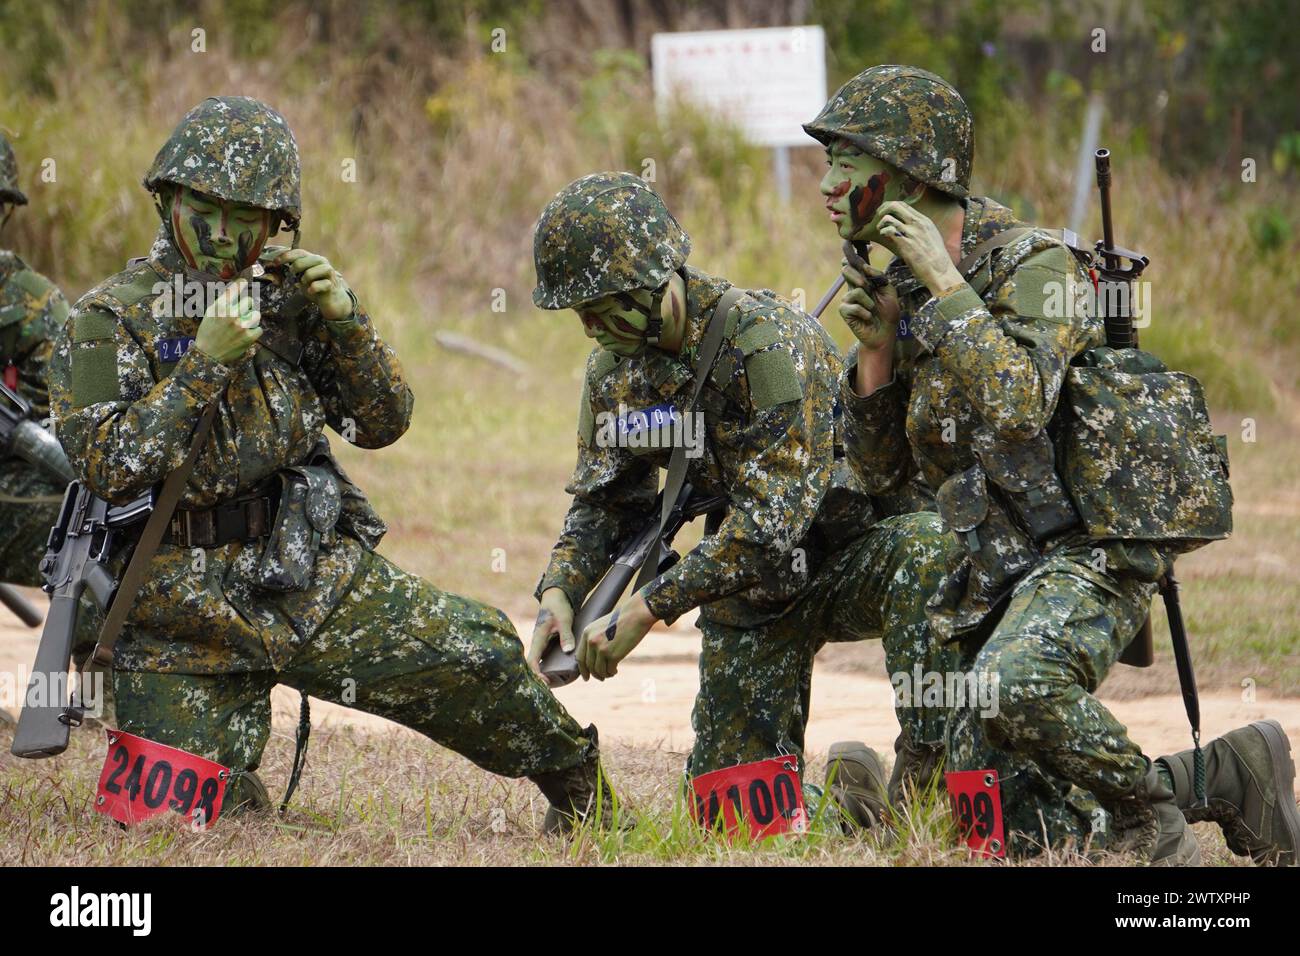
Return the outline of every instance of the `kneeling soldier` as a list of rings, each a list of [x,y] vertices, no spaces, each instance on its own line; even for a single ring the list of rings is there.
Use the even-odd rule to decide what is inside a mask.
[[[631,173],[602,173],[570,183],[543,211],[535,233],[536,305],[546,309],[573,309],[597,346],[589,356],[578,421],[578,462],[568,489],[573,499],[557,544],[536,592],[541,608],[529,656],[535,666],[554,637],[576,651],[583,677],[608,678],[657,621],[669,621],[700,607],[700,687],[692,718],[695,739],[688,770],[695,775],[788,754],[802,756],[814,654],[825,643],[883,636],[888,670],[911,673],[914,665],[927,666],[930,646],[924,608],[951,544],[932,513],[875,519],[873,504],[841,461],[837,405],[840,358],[829,336],[815,321],[766,291],[746,292],[686,264],[691,240],[654,192]],[[642,585],[616,611],[573,635],[574,610],[609,566],[609,557],[652,511],[659,469],[670,466],[673,445],[686,442],[686,479],[695,491],[725,499],[725,514],[713,517],[701,542],[675,565]],[[924,740],[943,730],[922,726],[944,714],[906,706],[897,715]],[[709,365],[710,328],[722,339]],[[871,808],[854,805],[845,811],[862,820]],[[653,436],[655,419],[668,424]]]
[[[1200,855],[1188,821],[1212,819],[1222,824],[1230,849],[1263,861],[1295,862],[1300,833],[1289,740],[1275,721],[1261,721],[1230,733],[1206,747],[1208,807],[1195,807],[1192,751],[1151,761],[1094,693],[1146,617],[1153,592],[1180,547],[1222,527],[1227,503],[1209,486],[1226,480],[1208,426],[1181,428],[1178,402],[1120,402],[1097,413],[1100,422],[1139,417],[1144,433],[1166,437],[1155,453],[1161,476],[1204,476],[1185,497],[1156,490],[1157,483],[1129,474],[1120,507],[1130,528],[1146,516],[1168,522],[1150,533],[1092,533],[1078,511],[1096,500],[1117,444],[1070,454],[1071,375],[1089,362],[1121,362],[1124,355],[1104,348],[1103,322],[1082,301],[1061,309],[1064,295],[1091,286],[1085,266],[1058,237],[1018,221],[1007,207],[968,193],[973,150],[972,117],[957,91],[937,76],[912,67],[879,65],[850,80],[805,129],[825,145],[831,168],[821,187],[841,239],[878,242],[896,254],[886,273],[850,264],[845,273],[854,287],[839,310],[861,343],[842,385],[849,458],[872,493],[887,494],[920,470],[963,554],[945,573],[930,605],[935,637],[961,646],[969,669],[997,687],[996,709],[969,700],[957,706],[949,724],[948,769],[998,771],[1012,851],[1026,853],[1068,842],[1137,850],[1153,863],[1194,863]],[[1145,464],[1135,452],[1121,466],[1135,472]]]
[[[181,464],[206,406],[218,409],[168,534],[154,557],[112,658],[119,727],[128,732],[208,757],[238,772],[233,803],[250,798],[271,722],[270,691],[277,682],[390,719],[424,734],[496,774],[531,777],[550,800],[549,825],[561,826],[588,809],[599,772],[595,728],[582,729],[527,667],[522,646],[504,613],[438,589],[373,552],[386,527],[329,453],[326,424],[366,449],[394,443],[408,427],[413,401],[396,357],[340,274],[319,254],[264,245],[281,224],[296,229],[300,217],[298,148],[282,115],[256,100],[228,97],[205,100],[181,121],[145,179],[163,222],[150,256],[100,284],[76,304],[52,363],[51,390],[58,435],[83,481],[109,502],[131,501]],[[206,287],[209,304],[201,316],[166,300],[191,280]],[[267,275],[255,288],[241,278]]]

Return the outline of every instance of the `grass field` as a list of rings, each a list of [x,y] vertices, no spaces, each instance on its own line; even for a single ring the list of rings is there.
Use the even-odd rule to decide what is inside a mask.
[[[733,843],[698,830],[675,794],[684,754],[615,745],[607,749],[607,762],[621,796],[620,812],[633,815],[632,829],[616,832],[585,831],[566,841],[541,834],[545,802],[530,783],[494,777],[406,730],[380,734],[343,729],[315,733],[311,746],[311,767],[287,814],[240,815],[220,821],[206,833],[192,832],[184,820],[169,813],[126,831],[93,810],[93,794],[102,758],[101,736],[89,731],[75,734],[73,747],[56,762],[21,762],[7,755],[8,733],[0,729],[0,866],[62,864],[75,857],[79,865],[604,865],[891,865],[904,866],[999,865],[974,861],[956,844],[947,806],[928,794],[888,833],[842,837],[824,820],[815,820],[809,835],[757,844]],[[1216,825],[1195,827],[1207,865],[1240,865],[1223,844]],[[267,781],[287,778],[291,742],[273,739],[263,771]],[[1052,854],[1034,861],[1034,865],[1079,865],[1088,861],[1075,854]],[[1132,865],[1131,857],[1098,854],[1093,865]],[[809,779],[822,780],[825,761],[813,761]],[[278,724],[278,737],[292,732],[288,721]]]

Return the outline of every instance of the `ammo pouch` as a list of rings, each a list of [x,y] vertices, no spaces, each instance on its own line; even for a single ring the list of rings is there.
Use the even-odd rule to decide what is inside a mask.
[[[1213,435],[1202,389],[1195,377],[1168,369],[1157,357],[1140,350],[1099,347],[1084,353],[1068,371],[1063,403],[1067,407],[1060,436],[1064,480],[1077,506],[1088,535],[1094,539],[1122,539],[1160,543],[1162,549],[1178,553],[1230,535],[1232,499],[1225,437]]]
[[[958,535],[971,559],[974,597],[991,602],[1037,562],[1039,553],[1032,538],[1014,522],[1001,502],[991,494],[984,468],[978,464],[948,478],[940,487],[936,495],[936,505],[945,529]]]
[[[281,496],[275,522],[254,575],[254,584],[264,590],[281,591],[302,590],[310,584],[317,555],[322,542],[332,536],[341,511],[341,491],[338,479],[330,467],[318,465],[301,465],[282,469],[278,473],[282,483]]]
[[[1055,449],[1045,428],[1028,441],[1013,442],[996,438],[990,430],[980,427],[973,436],[973,451],[983,467],[987,477],[998,489],[998,493],[1012,515],[1035,542],[1040,544],[1049,538],[1078,525],[1079,517],[1057,471]]]

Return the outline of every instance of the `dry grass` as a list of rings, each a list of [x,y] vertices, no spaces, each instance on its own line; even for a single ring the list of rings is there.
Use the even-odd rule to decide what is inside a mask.
[[[168,813],[127,831],[93,811],[93,794],[103,755],[102,738],[92,730],[76,733],[70,750],[56,761],[22,761],[7,754],[11,731],[0,730],[0,866],[58,865],[75,855],[79,865],[312,865],[345,866],[406,865],[781,865],[998,866],[973,860],[956,844],[946,803],[931,796],[899,823],[896,836],[840,836],[818,821],[808,836],[758,845],[731,844],[696,828],[675,795],[685,755],[656,749],[610,746],[606,758],[621,798],[620,811],[636,816],[632,829],[617,833],[585,831],[566,841],[541,834],[545,802],[530,783],[494,777],[411,732],[373,733],[335,727],[313,735],[307,772],[288,812],[224,818],[206,833],[194,833],[182,819]],[[274,792],[287,777],[292,751],[292,723],[280,720],[260,773]],[[1208,865],[1237,865],[1213,825],[1198,825],[1197,832]],[[1077,854],[1056,852],[1027,865],[1133,865],[1133,859],[1111,855],[1090,861]],[[813,760],[809,779],[822,780],[825,760]]]

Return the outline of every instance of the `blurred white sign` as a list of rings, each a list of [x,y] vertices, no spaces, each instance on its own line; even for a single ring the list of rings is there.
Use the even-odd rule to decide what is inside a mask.
[[[775,147],[812,145],[800,126],[817,116],[827,101],[823,29],[818,26],[654,34],[651,47],[653,77],[657,108],[666,110],[676,96],[724,116],[756,144]]]

